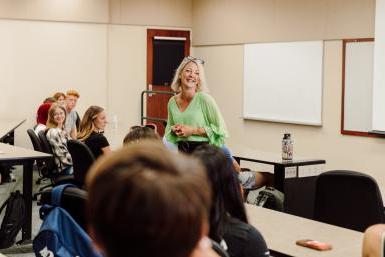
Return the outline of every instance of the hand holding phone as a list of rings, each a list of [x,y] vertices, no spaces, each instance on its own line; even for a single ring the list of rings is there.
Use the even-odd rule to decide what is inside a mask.
[[[327,250],[331,250],[332,248],[331,244],[314,240],[308,239],[304,239],[306,240],[300,240],[296,241],[296,244],[301,246],[317,250],[322,251]]]

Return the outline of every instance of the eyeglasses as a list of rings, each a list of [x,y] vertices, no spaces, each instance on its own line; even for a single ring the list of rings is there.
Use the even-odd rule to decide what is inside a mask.
[[[187,59],[187,60],[199,63],[203,65],[205,62],[203,59],[200,59],[192,56],[188,56],[184,58]]]

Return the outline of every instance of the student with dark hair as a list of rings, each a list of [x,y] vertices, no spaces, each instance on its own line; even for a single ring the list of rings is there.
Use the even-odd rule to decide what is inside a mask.
[[[130,132],[126,135],[123,141],[123,144],[126,145],[132,143],[138,142],[145,139],[150,140],[161,140],[160,136],[155,132],[155,130],[149,127],[135,126],[134,126],[130,128]]]
[[[212,188],[212,204],[210,212],[210,229],[209,236],[226,247],[231,257],[260,257],[269,256],[269,252],[266,243],[259,231],[252,226],[248,224],[245,208],[242,199],[240,191],[240,186],[237,179],[237,174],[233,171],[230,163],[226,161],[226,157],[221,149],[215,146],[206,144],[198,147],[193,153],[194,156],[201,160],[206,168],[208,178]]]
[[[85,143],[89,147],[95,158],[97,158],[103,154],[111,152],[110,144],[107,139],[103,134],[105,128],[107,124],[107,119],[106,114],[103,108],[98,106],[90,106],[86,111],[81,121],[80,126],[79,132],[77,136],[79,140]]]
[[[53,99],[54,97],[56,103],[64,107],[65,107],[66,103],[65,98],[66,100],[66,95],[64,93],[60,92],[56,92],[53,96]]]
[[[210,190],[202,167],[196,160],[182,156],[177,156],[168,151],[161,143],[151,142],[143,142],[139,144],[133,144],[109,155],[101,157],[91,169],[87,176],[86,183],[89,192],[88,196],[87,211],[91,236],[96,244],[107,257],[133,256],[138,257],[185,257],[214,256],[205,236],[208,230],[207,217],[210,201]]]

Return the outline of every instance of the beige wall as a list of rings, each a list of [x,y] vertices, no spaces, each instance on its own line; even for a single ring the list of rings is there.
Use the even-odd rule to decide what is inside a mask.
[[[138,1],[128,0],[110,0],[110,15],[111,23],[118,24],[144,25],[174,27],[192,27],[192,0],[142,0]]]
[[[15,19],[34,20],[57,21],[80,22],[102,23],[125,24],[131,25],[152,26],[179,27],[190,28],[192,25],[192,0],[0,0],[0,19]]]
[[[385,156],[385,140],[365,137],[344,136],[340,134],[341,90],[341,69],[342,41],[325,41],[324,64],[323,107],[323,127],[294,125],[279,123],[243,120],[242,115],[243,93],[243,45],[221,46],[195,47],[194,54],[203,57],[206,61],[206,75],[211,93],[217,101],[227,123],[231,136],[228,141],[229,145],[239,145],[266,151],[280,152],[282,136],[284,132],[291,132],[294,140],[294,155],[325,159],[327,162],[326,169],[350,169],[365,172],[375,177],[382,188],[385,188],[385,177],[382,164],[383,156]]]
[[[46,97],[51,96],[58,91],[65,91],[72,88],[77,89],[81,95],[78,105],[78,111],[82,114],[89,105],[96,104],[106,107],[107,103],[106,95],[107,91],[107,25],[99,24],[60,23],[36,21],[0,20],[0,33],[3,37],[0,41],[0,86],[1,92],[0,105],[0,118],[26,118],[27,122],[17,131],[16,140],[17,145],[26,146],[31,145],[25,131],[35,123],[35,114],[38,106]]]
[[[109,21],[109,0],[33,0],[0,0],[0,18],[13,19],[40,20],[62,21],[81,22],[90,22],[105,23]]]
[[[146,85],[146,29],[140,26],[110,25],[109,30],[109,58],[108,62],[109,80],[108,94],[109,110],[110,117],[116,115],[118,122],[118,126],[128,128],[133,125],[140,124],[140,92],[145,89]]]
[[[193,45],[212,45],[235,44],[257,42],[289,41],[337,39],[361,37],[374,37],[374,22],[375,0],[259,0],[193,0]]]

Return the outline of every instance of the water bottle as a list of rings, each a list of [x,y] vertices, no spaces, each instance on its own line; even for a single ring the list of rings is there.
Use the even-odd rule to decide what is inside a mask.
[[[282,142],[282,159],[285,160],[292,160],[293,158],[293,142],[289,133],[285,133]]]
[[[112,117],[112,130],[117,130],[118,128],[118,119],[117,115],[114,114]]]

